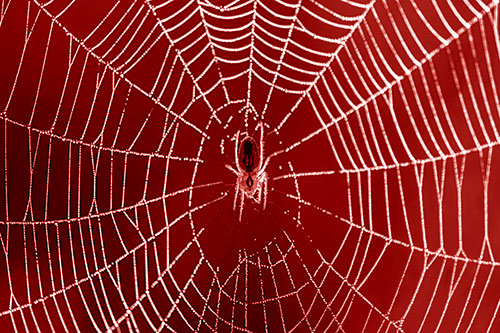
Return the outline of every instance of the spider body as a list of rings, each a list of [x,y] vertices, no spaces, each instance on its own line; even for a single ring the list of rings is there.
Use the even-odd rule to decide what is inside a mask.
[[[257,143],[255,141],[252,137],[247,136],[240,144],[238,156],[240,157],[240,163],[244,168],[246,172],[250,172],[254,170],[259,160]],[[254,159],[257,158],[257,161]]]
[[[236,175],[235,194],[233,205],[233,209],[236,210],[239,195],[240,198],[239,222],[241,221],[245,198],[251,199],[258,204],[262,204],[264,210],[266,208],[267,194],[267,184],[268,178],[265,170],[268,164],[269,158],[264,161],[263,156],[263,125],[260,125],[260,139],[258,144],[253,137],[246,135],[240,142],[240,131],[237,132],[235,142],[235,168],[227,164],[226,167]]]

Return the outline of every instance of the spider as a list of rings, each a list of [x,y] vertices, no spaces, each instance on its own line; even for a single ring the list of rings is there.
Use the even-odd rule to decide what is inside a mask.
[[[265,171],[270,158],[263,159],[263,125],[260,123],[260,140],[258,145],[253,137],[247,135],[239,142],[240,132],[236,132],[235,147],[235,164],[236,168],[226,164],[226,168],[233,172],[236,176],[235,195],[233,205],[233,210],[236,210],[238,197],[240,195],[239,222],[241,222],[243,208],[245,198],[249,198],[258,204],[262,204],[264,210],[266,208],[267,196],[267,187],[268,177]]]

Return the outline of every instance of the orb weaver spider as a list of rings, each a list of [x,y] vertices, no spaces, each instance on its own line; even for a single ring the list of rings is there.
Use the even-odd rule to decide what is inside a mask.
[[[244,138],[240,141],[240,131],[236,132],[235,145],[235,168],[226,164],[226,168],[233,172],[236,176],[235,191],[235,195],[233,205],[233,210],[236,210],[238,198],[240,194],[239,221],[241,221],[245,198],[251,199],[258,204],[262,204],[263,209],[266,209],[267,199],[267,190],[268,178],[266,170],[269,160],[268,156],[264,161],[263,124],[259,124],[260,130],[260,139],[258,145],[253,137],[246,134]]]

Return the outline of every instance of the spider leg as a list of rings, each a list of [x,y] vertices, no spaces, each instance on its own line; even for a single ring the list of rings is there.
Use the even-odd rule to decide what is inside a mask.
[[[239,144],[240,131],[238,130],[236,134],[235,141],[235,163],[238,170],[240,169],[239,164],[238,152]]]
[[[237,201],[239,190],[240,192],[240,187],[238,181],[235,187],[235,193],[233,205],[233,210],[236,210]]]
[[[266,209],[267,199],[267,194],[268,188],[267,190],[268,181],[267,174],[264,173],[263,186],[263,193],[264,191],[263,198],[263,209]]]
[[[256,203],[260,204],[262,199],[262,188],[260,185],[257,191],[257,198]]]
[[[232,172],[237,175],[238,175],[238,172],[231,166],[227,164],[226,163],[225,167]]]
[[[241,200],[240,205],[239,218],[239,222],[241,222],[243,209],[244,204],[244,200],[245,194],[242,190],[241,193]]]
[[[259,172],[257,174],[258,177],[260,178],[263,173],[265,173],[265,171],[270,159],[270,156],[268,156],[265,160],[263,164],[259,170]]]
[[[260,138],[259,147],[260,145],[259,154],[259,162],[258,169],[260,170],[262,169],[264,152],[263,135],[263,133],[264,127],[262,122],[260,122],[258,126],[260,127]]]

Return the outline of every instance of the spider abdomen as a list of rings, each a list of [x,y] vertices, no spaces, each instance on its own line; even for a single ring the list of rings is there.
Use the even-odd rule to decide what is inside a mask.
[[[252,137],[247,136],[245,139],[243,139],[240,145],[238,153],[239,157],[239,161],[241,165],[241,168],[247,172],[251,172],[256,169],[257,165],[259,165],[259,154],[257,145],[255,141]]]

